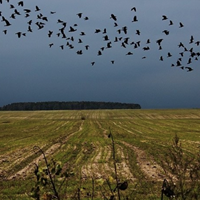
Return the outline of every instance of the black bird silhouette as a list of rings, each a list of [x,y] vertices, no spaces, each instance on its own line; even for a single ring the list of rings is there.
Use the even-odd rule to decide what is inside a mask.
[[[115,21],[114,23],[114,27],[117,27],[118,25]]]
[[[124,39],[124,43],[128,45],[128,43],[129,37],[125,38]]]
[[[10,18],[15,19],[16,19],[15,14],[16,13],[12,13],[10,17]]]
[[[26,36],[26,34],[21,32],[18,32],[16,33],[19,39],[22,35],[25,36]]]
[[[168,19],[166,15],[162,15],[162,20],[167,20]]]
[[[10,4],[10,9],[12,9],[16,7],[12,4]]]
[[[6,22],[5,23],[4,27],[5,26],[10,26],[11,25],[9,21],[6,19],[4,18],[6,17],[2,17],[2,21]]]
[[[89,45],[85,45],[86,50],[90,49],[89,48]]]
[[[193,43],[194,39],[194,37],[192,35],[190,39],[190,44]]]
[[[193,70],[191,67],[184,67],[189,70],[186,71],[189,72]]]
[[[132,10],[130,11],[135,11],[136,13],[136,7],[134,7],[130,9]]]
[[[140,35],[140,31],[138,30],[136,30],[136,34],[139,35]]]
[[[23,7],[24,6],[24,2],[23,1],[19,1],[18,4],[18,6],[22,6]]]
[[[191,59],[192,58],[189,58],[187,64],[190,64],[192,62]]]
[[[30,26],[32,24],[32,20],[31,20],[27,22]]]
[[[118,38],[116,36],[114,42],[118,42]]]
[[[151,43],[150,42],[150,39],[147,39],[146,45],[147,44]]]
[[[111,60],[111,63],[114,64],[114,60]]]
[[[28,18],[30,15],[27,13],[26,12],[25,18]]]
[[[146,47],[144,47],[143,50],[145,51],[150,50],[150,47],[148,46]]]
[[[35,10],[36,12],[41,10],[40,9],[38,6],[37,6],[35,6]]]
[[[170,52],[168,52],[168,56],[166,57],[171,57],[172,56]]]
[[[105,34],[107,33],[107,31],[105,27],[102,33]]]
[[[131,52],[129,52],[125,55],[133,55],[133,53]]]
[[[85,35],[85,32],[81,32],[80,35],[83,36]]]
[[[134,16],[132,22],[137,22],[138,21],[137,16]]]
[[[31,32],[32,32],[32,29],[30,25],[28,26],[28,30],[26,31]]]
[[[107,44],[107,48],[112,48],[111,43],[112,42],[108,42]]]
[[[160,57],[160,61],[163,61],[163,57],[161,55]]]
[[[35,23],[38,27],[38,30],[44,28],[44,26],[45,24],[41,22],[37,22]]]
[[[181,66],[181,62],[178,60],[177,59],[176,66]]]
[[[182,42],[180,42],[178,46],[179,48],[182,47],[184,48],[184,46]]]
[[[82,50],[81,50],[77,51],[78,56],[79,55],[82,55],[83,54]]]
[[[32,11],[29,9],[24,9],[25,14],[26,13],[30,13]]]
[[[99,49],[98,54],[98,56],[102,55],[102,53]]]
[[[127,34],[127,26],[123,26],[125,27],[122,27],[122,31],[126,34]]]
[[[126,48],[126,46],[124,42],[122,42],[121,46],[125,48]]]
[[[7,30],[3,30],[4,34],[7,34]]]
[[[83,43],[81,39],[78,39],[78,43]]]
[[[180,21],[179,26],[179,28],[185,27],[184,26]]]
[[[65,21],[63,21],[59,19],[58,18],[57,23],[63,23]]]
[[[48,37],[51,37],[53,33],[54,32],[49,30],[48,35]]]
[[[161,46],[161,41],[162,43],[163,39],[159,39],[155,42],[158,43],[159,46]]]
[[[164,30],[163,33],[166,33],[164,34],[169,35],[169,31],[168,30]]]
[[[171,19],[169,24],[170,26],[174,24],[173,23]]]
[[[98,33],[102,31],[100,29],[96,29],[95,32],[96,33]]]
[[[91,62],[92,67],[95,63],[96,62]]]
[[[189,51],[192,53],[193,53],[193,49],[192,47]]]
[[[114,20],[115,21],[117,21],[117,19],[115,15],[113,14],[112,13],[110,18]]]
[[[185,52],[181,52],[179,53],[183,58],[184,53]]]
[[[53,43],[50,43],[49,45],[50,49],[53,45]]]
[[[140,41],[137,41],[136,43],[139,47],[140,45]]]
[[[109,40],[108,35],[105,35],[104,37],[103,35],[104,41],[108,41]]]
[[[48,18],[44,16],[41,18],[41,19],[45,21],[48,21]]]
[[[121,33],[121,29],[118,29],[117,31],[120,35]]]
[[[74,32],[78,29],[74,29],[74,28],[70,26],[70,28],[69,32]]]
[[[70,38],[72,42],[73,40],[74,42],[74,37],[73,36]]]
[[[64,45],[60,45],[60,47],[63,51],[64,48]]]
[[[82,17],[82,13],[79,13],[77,14],[80,19]]]

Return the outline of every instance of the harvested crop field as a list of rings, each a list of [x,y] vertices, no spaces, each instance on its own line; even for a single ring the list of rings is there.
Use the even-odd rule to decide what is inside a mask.
[[[166,178],[166,174],[160,165],[162,159],[165,152],[172,144],[173,137],[177,134],[180,139],[182,147],[186,153],[193,154],[197,154],[200,142],[200,109],[181,109],[177,110],[88,110],[66,111],[42,111],[0,112],[0,199],[31,199],[29,193],[35,182],[34,171],[35,167],[35,163],[44,166],[44,162],[43,155],[35,152],[32,147],[37,146],[43,150],[49,161],[53,159],[62,163],[62,167],[68,165],[74,174],[74,177],[69,179],[65,191],[68,195],[64,195],[62,199],[70,199],[76,192],[79,187],[81,190],[81,199],[91,199],[90,193],[95,185],[94,195],[94,199],[104,199],[110,195],[109,187],[106,181],[110,180],[111,185],[114,185],[115,171],[113,157],[112,141],[108,136],[111,130],[114,139],[115,149],[115,160],[117,168],[117,174],[120,181],[128,180],[129,186],[127,190],[121,192],[122,199],[129,195],[133,199],[160,199],[160,192],[163,179]]]

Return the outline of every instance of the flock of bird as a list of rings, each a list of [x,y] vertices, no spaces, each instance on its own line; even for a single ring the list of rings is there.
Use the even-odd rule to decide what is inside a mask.
[[[125,52],[124,56],[133,56],[136,49],[140,49],[145,52],[141,59],[146,59],[148,54],[147,52],[151,49],[151,43],[157,44],[158,50],[162,53],[163,45],[163,41],[167,38],[170,33],[169,28],[162,31],[164,37],[156,39],[153,43],[150,38],[144,41],[136,41],[132,40],[137,34],[138,38],[141,34],[140,30],[136,29],[134,35],[133,33],[129,34],[129,28],[126,26],[120,26],[118,23],[118,17],[114,14],[110,14],[109,18],[113,24],[114,32],[115,30],[117,35],[113,36],[108,35],[107,28],[100,29],[96,28],[92,34],[100,34],[102,39],[103,45],[96,50],[96,55],[97,57],[101,56],[109,49],[113,48],[113,45],[117,43],[119,48],[123,48],[126,52]],[[25,37],[29,33],[33,33],[35,29],[42,30],[50,20],[49,17],[45,16],[42,12],[41,8],[36,5],[34,9],[30,9],[25,7],[24,1],[19,1],[14,4],[11,3],[10,0],[0,0],[0,5],[4,3],[8,5],[10,10],[12,10],[12,14],[9,16],[5,16],[0,6],[0,13],[1,21],[4,25],[3,33],[6,35],[9,30],[9,28],[18,17],[21,16],[27,19],[27,30],[24,32],[21,31],[15,32],[16,37],[19,38]],[[90,49],[90,44],[84,43],[84,37],[88,34],[83,30],[79,30],[79,24],[68,25],[68,21],[57,19],[57,23],[59,26],[58,30],[48,30],[46,34],[49,39],[51,39],[53,35],[62,39],[62,44],[58,45],[61,50],[67,49],[74,50],[77,55],[81,55]],[[182,69],[186,69],[188,72],[194,70],[191,66],[193,62],[198,61],[200,54],[200,52],[195,51],[194,45],[198,47],[200,45],[200,41],[193,39],[195,38],[191,35],[189,39],[188,44],[184,44],[181,42],[177,44],[177,48],[180,49],[179,55],[175,62],[171,62],[171,67],[178,67]],[[132,7],[129,11],[133,13],[131,23],[133,24],[140,23],[137,14],[136,16],[137,11],[136,7]],[[167,23],[167,27],[175,26],[172,20],[167,17],[166,15],[162,15],[160,20]],[[167,55],[161,55],[157,60],[162,62],[168,58],[173,57],[172,53],[168,52]],[[91,20],[81,12],[76,14],[75,14],[78,19],[86,21]],[[184,28],[184,24],[181,21],[178,26],[176,27],[180,29]],[[58,14],[54,11],[50,11],[48,16]],[[51,48],[56,45],[52,42],[50,41],[49,46]],[[97,61],[94,60],[90,62],[93,67]],[[115,59],[110,60],[111,64],[115,64]],[[35,21],[31,18],[34,12],[35,17]],[[186,63],[183,63],[183,57],[187,59]],[[76,46],[77,43],[82,45]],[[73,33],[76,32],[76,35]]]

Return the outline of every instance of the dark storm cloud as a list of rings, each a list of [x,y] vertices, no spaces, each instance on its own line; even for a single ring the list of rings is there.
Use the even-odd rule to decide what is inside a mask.
[[[197,42],[200,38],[200,28],[197,23],[200,16],[199,12],[200,2],[196,0],[160,1],[156,0],[148,1],[140,0],[134,2],[130,1],[113,0],[109,1],[78,0],[70,1],[59,0],[55,1],[24,1],[24,8],[29,8],[33,11],[28,19],[23,16],[16,16],[15,20],[9,18],[13,11],[9,8],[9,4],[5,2],[0,6],[1,14],[11,21],[11,27],[5,27],[3,22],[0,23],[1,32],[0,37],[1,72],[0,77],[0,106],[13,102],[26,101],[77,101],[114,101],[139,103],[144,108],[162,108],[199,107],[200,97],[199,61],[193,61],[191,65],[193,72],[187,72],[179,67],[171,67],[171,63],[175,63],[180,56],[179,42],[183,42],[188,49],[192,48],[196,52],[200,51],[200,47],[190,42],[191,34]],[[48,21],[43,29],[39,30],[36,25],[32,25],[32,33],[27,32],[27,22],[31,19],[36,23],[39,12],[47,17]],[[116,36],[129,37],[129,43],[140,41],[140,48],[134,49],[133,45],[127,45],[126,48],[121,47],[121,43],[112,42]],[[63,39],[56,35],[62,25],[56,22],[59,18],[67,23],[65,32],[68,38],[74,37],[75,41]],[[106,44],[102,32],[105,27],[112,47],[102,51],[102,56],[97,56],[98,51]],[[119,35],[116,29],[128,26],[128,33]],[[189,53],[185,52],[181,62],[187,67]],[[163,38],[162,45],[163,49],[159,51],[156,40]],[[16,31],[26,32],[26,37],[17,38]],[[118,27],[114,27],[114,20],[109,18],[113,13],[117,18]],[[77,31],[72,33],[68,32],[70,26],[74,27],[77,23]],[[70,50],[66,45],[67,41],[74,45],[74,49]],[[49,29],[53,31],[52,38],[47,37]],[[136,14],[139,22],[131,22]],[[35,5],[38,5],[41,11],[35,12]],[[168,30],[170,35],[165,35],[162,30]],[[83,50],[83,55],[76,55],[79,50]],[[137,7],[137,12],[131,11],[131,7]],[[95,29],[101,29],[101,33],[95,34]],[[149,46],[150,50],[144,52],[143,48]],[[179,28],[180,21],[184,24],[184,28]],[[162,15],[166,15],[168,20],[162,20]],[[16,1],[9,0],[11,4],[17,5]],[[77,16],[79,12],[83,13],[81,19]],[[86,36],[80,36],[81,31],[85,32]],[[8,30],[7,35],[3,33],[4,28]],[[85,45],[89,45],[89,50],[85,51]],[[141,31],[140,35],[136,35],[136,30]],[[125,55],[129,52],[133,52],[132,56]],[[82,39],[84,43],[78,43],[78,39]],[[50,42],[55,44],[49,49]],[[173,25],[169,25],[169,20],[173,21]],[[145,44],[149,38],[151,44]],[[169,51],[173,57],[167,57]],[[50,11],[55,11],[55,14],[50,14]],[[159,61],[162,55],[164,61]],[[83,20],[87,16],[90,20]],[[95,62],[93,67],[90,62]],[[16,6],[20,11],[22,8]],[[62,44],[64,49],[60,50]],[[114,64],[110,63],[114,59]]]

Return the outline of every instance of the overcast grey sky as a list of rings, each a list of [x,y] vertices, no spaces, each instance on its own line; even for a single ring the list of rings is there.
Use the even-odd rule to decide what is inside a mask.
[[[0,106],[15,102],[62,101],[98,101],[132,103],[139,103],[142,108],[200,108],[200,58],[198,54],[200,47],[196,43],[200,38],[200,0],[194,0],[150,0],[103,0],[99,1],[95,0],[24,0],[24,6],[19,6],[16,0],[4,0],[0,7],[1,14],[0,29]],[[66,38],[62,38],[62,33],[58,38],[57,34],[64,25],[58,22],[58,18],[67,24],[64,30]],[[30,17],[25,17],[24,9],[31,9]],[[43,28],[39,31],[36,22],[45,23]],[[163,38],[160,51],[156,41]],[[125,48],[121,46],[125,38],[129,38]],[[28,32],[28,22],[32,20],[31,28],[32,32]],[[122,31],[118,33],[125,25],[127,29],[127,35]],[[42,13],[42,17],[47,17],[48,21],[36,17]],[[78,30],[69,33],[70,26]],[[17,32],[27,33],[18,38]],[[177,66],[177,61],[181,57],[181,66]],[[111,18],[111,13],[117,17],[117,21]],[[134,16],[137,16],[138,22],[132,22]],[[7,27],[4,18],[12,24]],[[113,48],[106,48],[109,41]],[[83,55],[79,55],[75,52],[82,50]],[[53,31],[52,36],[48,37],[49,30]],[[186,67],[191,67],[193,71],[188,72]],[[149,47],[150,50],[143,51],[143,47]],[[96,29],[100,29],[101,33],[94,33]],[[35,11],[36,4],[41,11]],[[165,30],[170,31],[167,36],[163,31]],[[185,47],[178,47],[181,41]],[[185,27],[179,28],[180,21]],[[82,18],[78,17],[77,13],[82,13]],[[168,20],[163,20],[163,15],[167,16]],[[140,35],[136,35],[136,30],[140,30]],[[109,40],[103,41],[106,34]],[[66,42],[75,48],[70,49]],[[134,46],[140,40],[140,46]],[[90,45],[87,51],[84,45]],[[103,55],[97,55],[100,49]],[[15,9],[21,13],[17,16]],[[103,34],[104,27],[108,33]],[[14,5],[14,8],[10,9],[10,4]],[[13,12],[16,19],[11,18]],[[136,11],[130,10],[136,6]],[[169,25],[171,19],[174,25]],[[119,42],[114,42],[116,36]],[[172,56],[168,58],[168,51]],[[57,13],[50,14],[51,10]],[[125,55],[129,52],[134,55]],[[115,21],[119,26],[114,26]],[[101,47],[106,47],[102,52]],[[87,16],[89,20],[83,20]],[[147,39],[151,40],[147,45]],[[64,45],[63,51],[60,45]],[[93,66],[90,62],[96,62]],[[73,35],[74,41],[70,40]],[[159,60],[162,55],[163,61]],[[7,30],[6,35],[3,30]],[[180,52],[184,52],[182,57]],[[110,63],[114,59],[114,64]],[[85,35],[81,36],[82,31]],[[81,39],[82,43],[77,42]],[[176,66],[171,67],[172,63]],[[193,51],[193,57],[190,56]],[[191,57],[191,63],[188,62]],[[53,46],[49,47],[52,42]]]

